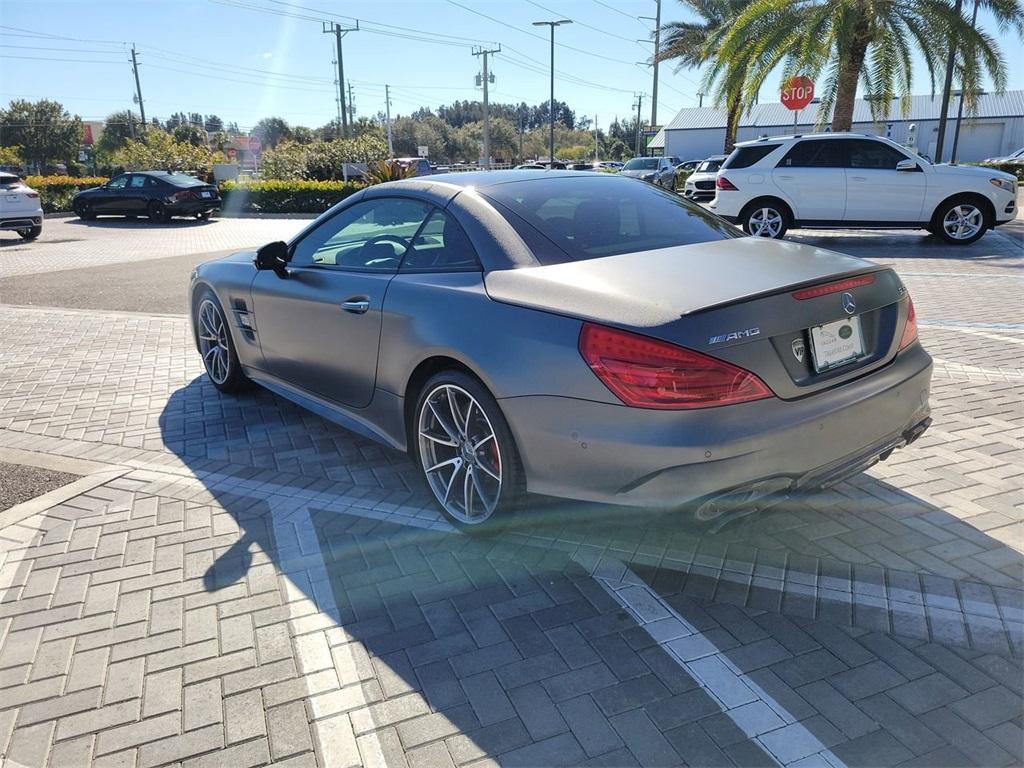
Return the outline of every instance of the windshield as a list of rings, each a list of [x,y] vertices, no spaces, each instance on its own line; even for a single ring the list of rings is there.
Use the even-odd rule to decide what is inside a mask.
[[[702,161],[696,168],[694,172],[701,173],[708,173],[717,172],[721,167],[723,160],[718,159],[710,160],[711,159]]]
[[[627,162],[623,168],[623,170],[642,170],[657,169],[659,164],[658,158],[633,158]]]
[[[527,242],[536,242],[537,238],[528,229],[540,233],[559,248],[534,249],[536,258],[543,264],[582,260],[620,254],[717,241],[742,235],[735,228],[676,195],[650,185],[636,183],[621,177],[598,174],[591,177],[557,177],[499,184],[480,190],[481,194],[490,199]]]

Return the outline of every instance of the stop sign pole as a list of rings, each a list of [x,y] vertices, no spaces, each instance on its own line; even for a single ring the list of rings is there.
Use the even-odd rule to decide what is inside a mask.
[[[783,105],[794,112],[794,134],[797,128],[799,111],[810,104],[814,96],[814,82],[806,76],[793,76],[783,83],[781,94],[781,101]]]

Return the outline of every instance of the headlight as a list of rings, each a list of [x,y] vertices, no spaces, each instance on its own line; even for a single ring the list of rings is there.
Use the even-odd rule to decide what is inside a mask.
[[[1015,183],[1011,180],[996,178],[989,178],[990,183],[1012,194],[1015,193]]]

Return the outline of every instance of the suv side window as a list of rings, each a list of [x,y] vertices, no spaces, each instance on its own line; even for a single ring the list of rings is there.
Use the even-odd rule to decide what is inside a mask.
[[[839,168],[845,166],[845,151],[850,140],[840,139],[819,139],[801,141],[794,145],[781,160],[777,167],[784,168],[812,167]]]
[[[393,197],[368,200],[357,203],[320,224],[297,243],[292,254],[291,263],[296,266],[326,266],[357,271],[396,272],[405,253],[431,208],[426,203],[406,198]]]
[[[401,272],[431,272],[480,271],[481,267],[474,249],[463,229],[450,215],[435,209],[420,231],[406,254],[401,266]]]
[[[765,157],[780,146],[780,144],[759,144],[750,146],[736,148],[723,164],[722,169],[738,169],[750,167]]]
[[[884,143],[865,139],[849,140],[849,159],[847,167],[862,169],[895,170],[898,163],[907,158],[901,153]]]

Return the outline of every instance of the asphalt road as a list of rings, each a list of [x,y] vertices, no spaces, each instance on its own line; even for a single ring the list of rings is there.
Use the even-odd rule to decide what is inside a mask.
[[[141,312],[149,314],[188,314],[187,288],[190,272],[198,264],[228,254],[231,250],[207,253],[182,255],[131,263],[122,263],[27,275],[17,275],[0,279],[0,293],[4,303],[22,306],[51,306],[67,308]]]
[[[0,462],[0,511],[5,510],[74,481],[79,477],[72,474],[23,465]]]

